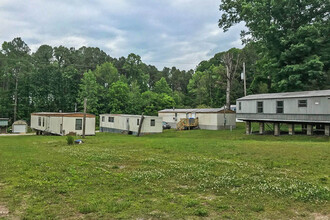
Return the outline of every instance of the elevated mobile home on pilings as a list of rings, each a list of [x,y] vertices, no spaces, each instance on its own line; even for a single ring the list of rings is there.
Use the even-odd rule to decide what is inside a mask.
[[[48,112],[41,112],[37,113],[31,113],[31,128],[35,130],[38,135],[43,134],[66,135],[71,134],[82,135],[83,131],[83,121],[84,113],[70,113]],[[95,135],[95,115],[91,114],[86,114],[86,118],[85,135]]]
[[[143,116],[143,120],[141,115],[136,115],[116,114],[100,114],[100,132],[123,133],[137,135],[140,127],[140,134],[144,134],[161,133],[163,132],[162,122],[162,118],[155,116]]]
[[[259,133],[264,135],[265,129],[265,123],[272,123],[273,125],[274,135],[280,135],[280,124],[288,124],[288,133],[292,136],[295,132],[295,126],[298,125],[302,126],[302,131],[308,135],[312,135],[314,130],[323,131],[325,135],[329,136],[330,132],[330,90],[319,90],[317,91],[312,91],[294,92],[282,93],[262,94],[246,96],[236,100],[237,108],[236,115],[237,119],[242,120],[246,122],[246,134],[251,134],[251,123],[255,122],[259,123]]]

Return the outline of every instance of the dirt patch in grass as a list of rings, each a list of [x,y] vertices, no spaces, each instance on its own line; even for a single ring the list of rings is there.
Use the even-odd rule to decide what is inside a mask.
[[[0,217],[5,217],[9,215],[9,209],[5,206],[0,204]]]
[[[330,215],[325,215],[321,213],[314,213],[311,215],[313,219],[318,220],[329,220],[330,219]]]

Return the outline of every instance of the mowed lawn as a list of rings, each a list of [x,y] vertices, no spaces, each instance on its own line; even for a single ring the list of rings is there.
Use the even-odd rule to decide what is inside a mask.
[[[87,137],[84,144],[67,146],[66,137],[50,136],[30,136],[0,137],[0,210],[0,218],[11,219],[197,219],[201,218],[212,219],[327,219],[330,214],[329,202],[330,196],[330,143],[328,137],[320,136],[309,137],[300,135],[294,136],[283,135],[279,137],[254,135],[248,136],[244,135],[244,127],[241,123],[235,131],[209,131],[203,130],[181,131],[170,130],[161,134],[139,137],[106,133],[99,133],[94,137]]]

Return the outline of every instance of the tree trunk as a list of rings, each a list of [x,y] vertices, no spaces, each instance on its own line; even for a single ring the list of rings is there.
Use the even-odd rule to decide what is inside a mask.
[[[15,87],[14,102],[14,122],[16,121],[17,115],[17,104],[18,100],[17,102],[18,98],[18,78],[16,75],[15,82]]]

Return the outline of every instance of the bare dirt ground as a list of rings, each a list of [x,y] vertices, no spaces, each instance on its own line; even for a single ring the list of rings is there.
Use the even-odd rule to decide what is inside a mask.
[[[5,206],[0,204],[0,217],[4,217],[8,216],[9,212],[9,209]]]
[[[24,136],[31,135],[35,135],[35,133],[30,133],[20,134],[16,134],[8,133],[6,134],[0,134],[0,138],[2,136]]]

